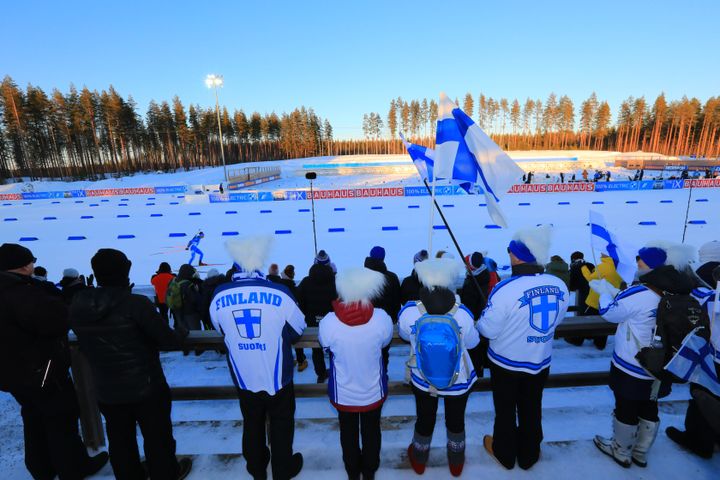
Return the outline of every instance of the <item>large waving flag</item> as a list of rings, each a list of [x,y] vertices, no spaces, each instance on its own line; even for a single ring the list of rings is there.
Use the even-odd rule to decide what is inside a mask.
[[[422,180],[429,182],[433,181],[434,156],[435,154],[433,149],[419,145],[413,144],[407,141],[401,133],[400,137],[416,167]]]
[[[624,281],[629,285],[634,281],[634,277],[637,270],[636,255],[638,250],[630,245],[620,241],[615,234],[608,229],[604,216],[598,212],[590,210],[589,215],[591,234],[591,244],[593,248],[612,258],[615,264],[617,272]]]
[[[441,93],[438,114],[435,155],[435,174],[437,178],[450,179],[456,182],[469,193],[484,193],[489,214],[495,223],[503,227],[507,227],[507,222],[499,207],[500,197],[508,191],[510,187],[521,179],[523,172],[507,154],[501,150],[479,126],[443,93]]]
[[[698,336],[694,331],[687,335],[678,351],[672,359],[666,365],[665,369],[682,379],[689,382],[698,384],[705,387],[717,396],[720,396],[720,384],[713,361],[713,348],[706,340]]]

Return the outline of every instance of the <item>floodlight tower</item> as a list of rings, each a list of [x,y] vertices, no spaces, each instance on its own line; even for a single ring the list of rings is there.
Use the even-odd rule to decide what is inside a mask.
[[[221,148],[221,157],[223,166],[225,182],[227,183],[228,179],[224,153],[223,139],[221,127],[221,122],[219,108],[218,87],[222,87],[224,83],[223,75],[210,74],[206,76],[205,83],[208,88],[214,88],[216,99],[216,110],[218,125],[220,146]]]

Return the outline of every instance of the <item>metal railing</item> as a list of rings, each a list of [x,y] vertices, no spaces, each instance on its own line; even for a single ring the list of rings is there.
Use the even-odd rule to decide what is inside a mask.
[[[234,168],[229,170],[228,174],[228,178],[231,183],[238,182],[244,182],[275,175],[280,175],[281,171],[280,167],[247,167],[243,168]]]
[[[81,424],[84,441],[88,447],[95,448],[105,445],[105,437],[89,364],[78,348],[77,339],[71,334],[70,341],[72,352],[72,372],[81,412]],[[573,337],[591,337],[613,335],[617,325],[607,322],[598,316],[581,316],[579,317],[566,317],[556,330],[554,338]],[[199,386],[171,387],[172,399],[176,401],[187,400],[206,400],[233,399],[237,397],[236,389],[233,385],[221,386]],[[550,374],[545,387],[551,388],[602,385],[607,384],[609,372],[582,372],[578,373]],[[160,349],[164,351],[194,350],[199,351],[224,349],[224,337],[216,331],[192,331],[183,344]],[[295,384],[295,397],[321,397],[327,394],[327,384]],[[318,348],[317,327],[309,327],[294,346],[301,348]],[[388,386],[389,395],[411,395],[410,386],[401,381],[391,381]],[[474,391],[490,391],[490,379],[486,377],[478,380],[474,386]],[[398,336],[396,327],[391,346],[408,345]]]

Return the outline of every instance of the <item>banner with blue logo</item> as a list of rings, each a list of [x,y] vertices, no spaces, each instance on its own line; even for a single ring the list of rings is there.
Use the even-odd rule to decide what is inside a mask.
[[[159,186],[155,187],[155,194],[164,194],[185,193],[187,190],[187,186],[181,185],[176,186]]]
[[[611,182],[597,182],[595,185],[595,192],[612,191],[617,191],[638,190],[638,181],[613,181]]]

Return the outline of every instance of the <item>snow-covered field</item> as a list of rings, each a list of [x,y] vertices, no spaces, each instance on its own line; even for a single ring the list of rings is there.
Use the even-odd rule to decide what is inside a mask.
[[[57,282],[64,268],[73,267],[89,275],[91,255],[100,247],[123,249],[133,262],[132,281],[144,286],[161,261],[167,261],[176,269],[190,257],[183,246],[201,228],[206,235],[200,246],[207,262],[222,270],[231,266],[223,247],[223,232],[274,234],[275,230],[291,230],[291,234],[277,234],[270,262],[295,265],[299,281],[310,266],[314,255],[311,218],[309,201],[292,201],[210,204],[204,195],[181,198],[170,195],[141,195],[86,199],[45,200],[1,202],[0,219],[16,218],[15,222],[0,220],[0,242],[17,242],[21,236],[39,238],[26,244]],[[588,213],[590,207],[604,213],[612,229],[638,245],[657,238],[681,240],[689,190],[582,193],[508,194],[503,201],[512,228],[508,230],[484,228],[492,223],[478,197],[446,196],[437,197],[464,251],[486,251],[502,265],[507,263],[505,248],[515,228],[545,224],[555,227],[552,252],[568,260],[572,250],[583,250],[590,259]],[[481,450],[482,435],[492,431],[493,410],[490,393],[474,393],[469,401],[467,420],[468,447],[465,477],[568,479],[573,478],[717,478],[720,460],[703,461],[679,450],[661,433],[651,453],[649,469],[622,470],[595,450],[590,439],[596,433],[609,434],[613,399],[607,386],[546,390],[544,406],[545,442],[541,461],[529,472],[502,470]],[[361,265],[373,244],[384,246],[388,267],[402,277],[410,273],[414,253],[428,244],[429,197],[316,200],[318,247],[326,249],[339,268]],[[197,456],[191,479],[247,477],[240,451],[240,412],[236,401],[175,402],[173,414],[179,453]],[[306,467],[299,478],[340,478],[344,477],[335,413],[326,399],[299,399],[295,447],[306,455]],[[413,478],[403,454],[412,435],[414,406],[411,396],[390,397],[384,409],[383,458],[378,478]],[[161,354],[170,385],[230,385],[225,361],[212,351],[198,357],[172,353]],[[36,182],[35,191],[160,185],[217,185],[222,179],[221,167],[192,172],[144,175],[92,183]],[[29,479],[22,462],[22,429],[17,406],[10,396],[0,393],[0,470],[4,479]],[[720,237],[720,189],[694,189],[688,220],[703,220],[707,223],[687,225],[686,241],[695,246]],[[590,345],[577,348],[557,341],[552,372],[601,371],[608,369],[613,340],[602,353]],[[372,186],[418,185],[417,178],[405,173],[385,175],[319,176],[314,186],[321,189]],[[343,157],[328,159],[303,159],[271,163],[282,168],[283,179],[260,186],[261,190],[287,189],[307,186],[303,166],[327,161],[342,163]],[[688,391],[683,385],[660,404],[663,426],[682,425]],[[442,412],[438,420],[427,478],[448,478],[444,446],[445,438]],[[391,380],[402,380],[406,346],[391,349]],[[454,250],[445,230],[434,230],[433,249]],[[298,383],[313,383],[312,366],[295,378]],[[20,191],[17,185],[0,186],[0,194]],[[608,152],[596,152],[591,160],[603,162]],[[538,152],[537,157],[559,156],[560,152]],[[371,161],[397,161],[395,157],[380,156]],[[98,478],[113,477],[108,465]],[[187,237],[170,237],[170,233],[187,233]],[[68,240],[68,236],[85,236],[85,240]],[[135,235],[129,239],[117,239],[118,235]],[[442,224],[436,214],[434,225]],[[391,225],[398,230],[382,230]]]

